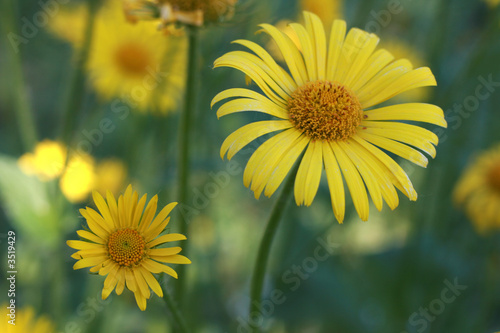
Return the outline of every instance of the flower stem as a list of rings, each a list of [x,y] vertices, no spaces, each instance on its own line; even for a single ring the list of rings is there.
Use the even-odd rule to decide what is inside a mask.
[[[178,332],[183,333],[189,332],[186,322],[182,314],[179,310],[171,296],[166,287],[163,287],[163,282],[162,284],[163,298],[174,319],[176,323],[178,328]],[[163,272],[162,274],[161,279],[162,280],[163,280],[164,274]]]
[[[292,171],[291,171],[281,192],[273,207],[271,214],[268,221],[267,226],[260,244],[252,276],[250,294],[249,319],[254,311],[258,312],[259,310],[258,306],[261,300],[262,290],[270,252],[273,240],[281,218],[292,194],[295,177],[300,163],[297,162]],[[255,327],[254,330],[256,332],[260,331],[259,327]]]
[[[191,124],[191,119],[196,107],[197,99],[197,92],[198,82],[197,78],[198,72],[199,32],[197,27],[191,26],[187,26],[188,40],[188,53],[187,76],[186,88],[184,106],[184,110],[180,116],[178,146],[178,187],[177,200],[182,204],[187,204],[188,195],[187,191],[189,176],[189,166],[190,146],[189,141],[192,129]],[[181,303],[183,299],[185,275],[184,277],[185,267],[181,265],[179,269],[179,275],[182,279],[179,279],[176,294],[177,298]],[[188,237],[188,227],[189,221],[187,221],[181,210],[180,217],[180,233]],[[187,248],[184,248],[184,255],[187,255]]]
[[[70,148],[74,134],[75,127],[81,111],[83,110],[83,104],[85,88],[85,68],[89,54],[92,38],[96,12],[100,1],[90,0],[88,3],[88,17],[87,17],[83,43],[75,59],[75,65],[65,102],[63,111],[64,115],[60,138],[67,147]]]
[[[36,144],[37,138],[35,123],[24,81],[22,66],[22,61],[19,48],[22,44],[11,41],[11,45],[6,48],[10,50],[10,61],[12,74],[12,85],[14,89],[14,97],[20,135],[25,151],[31,151]],[[17,24],[14,23],[18,16],[16,10],[17,1],[9,0],[2,3],[7,8],[2,8],[2,12],[7,13],[2,19],[2,29],[7,36],[14,35],[17,31]]]

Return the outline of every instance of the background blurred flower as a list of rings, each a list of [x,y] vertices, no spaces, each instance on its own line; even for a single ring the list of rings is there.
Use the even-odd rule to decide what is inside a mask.
[[[60,187],[62,192],[69,201],[75,203],[83,201],[86,199],[96,184],[95,165],[95,161],[93,157],[87,154],[79,153],[71,156],[66,169],[60,180]]]
[[[462,206],[471,221],[479,232],[485,232],[494,229],[500,229],[500,145],[497,145],[478,155],[468,166],[457,183],[453,193],[454,200],[457,205]]]
[[[1,306],[1,311],[0,332],[7,333],[51,333],[56,332],[56,328],[50,319],[42,315],[38,317],[35,317],[35,310],[30,306],[21,308],[16,303],[14,325],[8,323],[8,321],[12,319],[9,317],[10,311],[7,307],[11,304],[3,303]]]
[[[150,22],[139,22],[132,24],[126,20],[120,0],[107,0],[97,14],[87,67],[90,79],[99,96],[106,100],[110,100],[115,97],[127,100],[131,106],[140,111],[152,111],[156,113],[165,113],[176,110],[184,87],[186,42],[184,38],[169,36],[157,32],[157,24]],[[75,33],[67,34],[68,30],[77,31],[82,26],[88,13],[84,4],[70,8],[62,9],[51,23],[50,28],[55,34],[73,43],[75,47],[80,46],[84,35]]]
[[[237,0],[159,0],[160,7],[162,12],[162,19],[166,24],[178,22],[186,24],[198,26],[206,24],[216,23],[230,19],[234,16],[234,11]]]
[[[103,195],[105,195],[108,190],[115,195],[116,195],[124,189],[125,181],[127,177],[127,168],[125,164],[120,160],[115,158],[107,159],[100,161],[95,169],[96,179],[95,185],[94,189]]]
[[[328,27],[332,24],[335,19],[343,19],[343,0],[300,0],[300,12],[304,11],[308,11],[313,13],[319,16],[324,25]]]
[[[18,161],[19,166],[24,173],[28,175],[35,175],[43,181],[47,181],[56,178],[62,173],[66,160],[66,149],[61,143],[49,140],[43,140],[36,145],[33,153],[29,152],[21,156]]]
[[[324,162],[330,191],[333,210],[338,221],[343,222],[345,211],[345,198],[342,175],[346,182],[356,209],[362,220],[367,220],[369,208],[367,189],[376,207],[380,212],[384,199],[392,210],[400,204],[395,186],[412,200],[416,200],[417,195],[406,173],[391,157],[377,147],[389,151],[423,167],[427,166],[428,160],[424,155],[410,146],[418,148],[432,157],[436,155],[437,135],[423,128],[399,122],[390,122],[386,120],[406,120],[432,123],[446,127],[443,111],[437,106],[426,104],[403,104],[375,109],[371,108],[401,93],[417,87],[437,85],[429,68],[414,69],[411,63],[405,59],[394,61],[394,57],[384,49],[375,51],[379,37],[353,27],[345,37],[346,25],[341,19],[334,22],[328,49],[324,28],[318,16],[304,11],[306,26],[290,24],[300,41],[300,49],[285,34],[269,24],[260,25],[277,43],[289,69],[291,76],[263,49],[255,43],[245,40],[235,41],[258,55],[240,51],[229,52],[215,61],[214,66],[235,68],[247,74],[267,96],[245,89],[227,89],[213,98],[212,105],[227,98],[244,97],[226,102],[217,111],[217,117],[244,111],[258,111],[276,117],[280,120],[254,122],[239,129],[226,138],[221,148],[221,158],[227,153],[229,160],[242,148],[257,138],[269,133],[281,131],[261,145],[250,158],[244,172],[244,184],[254,192],[257,199],[263,191],[266,196],[272,195],[305,149],[295,180],[294,194],[297,205],[311,205],[319,186]]]
[[[102,298],[106,299],[115,288],[118,295],[122,293],[125,286],[134,293],[139,308],[144,311],[146,307],[146,299],[150,298],[150,287],[159,297],[163,297],[163,292],[160,285],[152,273],[159,273],[163,272],[177,278],[177,273],[164,263],[175,264],[190,264],[190,260],[179,254],[181,247],[157,248],[160,244],[187,239],[184,235],[172,233],[158,236],[164,231],[170,220],[168,215],[177,203],[172,203],[164,207],[155,218],[158,196],[154,196],[145,208],[147,197],[146,193],[140,200],[130,184],[125,193],[116,200],[111,192],[107,192],[107,203],[98,192],[93,192],[94,201],[99,210],[99,213],[91,208],[81,209],[80,212],[87,222],[90,231],[78,230],[78,235],[84,240],[80,241],[71,240],[67,241],[68,246],[79,250],[71,256],[79,261],[72,267],[76,269],[91,267],[90,271],[107,277],[102,292]]]

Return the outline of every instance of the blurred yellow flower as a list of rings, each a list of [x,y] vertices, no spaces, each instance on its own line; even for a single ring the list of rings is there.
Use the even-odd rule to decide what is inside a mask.
[[[473,223],[478,232],[485,232],[492,229],[500,229],[500,144],[497,145],[484,152],[479,155],[469,164],[457,183],[453,193],[453,198],[455,203],[463,208],[468,217]]]
[[[49,140],[43,140],[36,145],[33,153],[26,153],[19,158],[18,165],[23,172],[28,175],[35,175],[44,182],[58,177],[63,170],[66,159],[66,149],[61,143]]]
[[[144,311],[146,307],[146,300],[151,297],[150,288],[160,297],[164,297],[162,288],[152,273],[166,273],[177,279],[177,273],[164,263],[175,264],[191,264],[190,259],[178,254],[182,247],[158,248],[160,244],[187,239],[184,235],[172,233],[158,236],[164,231],[170,220],[169,214],[177,203],[172,203],[164,207],[154,219],[158,199],[156,195],[150,200],[145,209],[147,194],[140,198],[130,184],[125,193],[116,200],[112,193],[108,191],[106,196],[107,202],[98,192],[94,191],[93,198],[99,212],[91,208],[81,209],[80,212],[87,222],[89,230],[78,230],[77,233],[82,240],[71,240],[67,241],[68,246],[78,250],[71,257],[78,260],[73,267],[75,270],[91,266],[90,271],[106,277],[102,292],[102,298],[106,299],[115,288],[118,295],[122,293],[125,286],[134,293],[136,301],[140,309]]]
[[[417,200],[417,195],[407,174],[385,151],[393,153],[423,167],[427,166],[428,160],[420,150],[435,158],[438,138],[434,133],[421,127],[401,122],[406,121],[424,122],[446,127],[443,111],[438,106],[420,103],[399,104],[383,107],[376,106],[406,91],[419,87],[437,85],[434,76],[428,67],[415,69],[407,59],[394,60],[394,56],[384,49],[376,50],[379,39],[376,35],[354,28],[346,33],[346,23],[342,20],[334,20],[328,41],[320,17],[304,11],[306,26],[296,23],[290,24],[300,42],[300,47],[296,46],[285,33],[270,24],[260,24],[261,29],[275,40],[285,60],[288,70],[278,65],[271,55],[259,45],[247,40],[233,41],[254,52],[236,51],[227,53],[215,61],[214,67],[232,67],[249,76],[265,95],[247,89],[235,88],[223,91],[214,97],[212,105],[226,99],[235,98],[221,105],[216,113],[218,117],[245,111],[262,112],[279,119],[251,123],[235,131],[222,144],[220,155],[229,159],[249,143],[265,134],[279,132],[260,145],[248,161],[243,177],[245,186],[250,186],[257,199],[262,194],[272,196],[298,159],[300,163],[295,179],[294,195],[297,205],[311,205],[318,189],[323,168],[326,172],[334,214],[339,222],[343,221],[345,213],[344,179],[347,185],[358,214],[362,220],[367,220],[369,213],[369,194],[377,209],[381,211],[384,200],[392,210],[399,204],[396,187],[411,200]]]
[[[51,333],[56,332],[56,326],[44,315],[35,318],[35,310],[31,307],[20,308],[16,303],[16,307],[14,311],[14,315],[11,316],[11,309],[9,309],[10,304],[4,302],[1,306],[1,311],[0,332],[5,333]]]
[[[343,19],[343,0],[300,0],[300,4],[301,8],[300,12],[304,11],[308,11],[313,13],[319,16],[325,26],[330,26],[335,19]]]
[[[482,0],[484,1],[492,8],[493,8],[499,5],[500,4],[500,0]]]
[[[237,0],[158,0],[161,12],[161,18],[164,24],[175,23],[177,22],[190,25],[200,26],[205,24],[216,23],[233,18],[235,7]]]
[[[37,176],[41,181],[48,181],[60,177],[59,183],[61,190],[67,199],[71,202],[80,202],[86,199],[96,184],[95,165],[93,157],[85,153],[71,154],[66,169],[64,169],[67,156],[67,149],[62,143],[55,141],[47,140],[43,140],[36,145],[33,153],[27,153],[21,156],[18,160],[18,164],[20,168],[25,174]]]
[[[112,193],[116,195],[123,190],[126,178],[127,178],[127,167],[121,160],[112,158],[114,159],[107,159],[100,162],[98,164],[95,171],[96,176],[96,180],[94,189],[103,195],[105,195],[108,190]]]
[[[150,22],[138,22],[132,25],[128,22],[123,12],[121,0],[107,0],[97,13],[87,67],[90,79],[99,96],[108,101],[116,97],[124,99],[135,109],[142,111],[151,111],[157,113],[165,113],[176,110],[179,104],[185,84],[186,56],[187,43],[185,38],[164,35],[158,32],[156,23]],[[60,13],[51,20],[50,28],[56,35],[69,41],[76,47],[80,46],[83,39],[83,27],[88,12],[83,4],[75,7],[61,9]]]
[[[95,166],[95,162],[92,156],[85,154],[75,154],[71,156],[66,169],[60,180],[60,187],[62,192],[69,201],[75,203],[84,201],[89,195],[96,183]]]

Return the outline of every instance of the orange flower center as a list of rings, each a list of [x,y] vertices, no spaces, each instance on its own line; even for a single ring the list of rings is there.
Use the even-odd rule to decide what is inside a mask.
[[[127,228],[116,231],[109,236],[108,245],[108,250],[110,258],[120,265],[123,266],[130,266],[138,264],[141,261],[145,254],[145,246],[146,244],[144,238],[140,235],[138,231]]]
[[[310,137],[314,140],[326,140],[330,141],[345,140],[352,136],[356,131],[356,127],[361,123],[362,115],[362,108],[357,98],[348,88],[337,82],[327,81],[310,82],[300,87],[293,93],[288,101],[288,106],[290,122],[298,129]]]
[[[487,177],[489,185],[497,191],[500,192],[500,164],[495,164],[489,171],[487,175]]]
[[[115,59],[118,66],[121,70],[127,74],[135,76],[139,76],[147,74],[147,68],[150,64],[150,57],[149,53],[145,50],[143,46],[137,43],[131,42],[126,44],[121,45],[116,51],[115,55]]]

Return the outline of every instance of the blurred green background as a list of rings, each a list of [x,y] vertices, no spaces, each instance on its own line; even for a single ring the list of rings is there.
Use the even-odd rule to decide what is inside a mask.
[[[325,176],[312,207],[288,207],[271,254],[265,288],[266,299],[279,290],[279,302],[261,303],[265,332],[493,332],[500,329],[500,237],[495,230],[480,235],[461,210],[452,203],[451,194],[460,174],[474,155],[500,141],[500,95],[498,87],[472,111],[461,114],[456,111],[468,96],[474,96],[482,78],[500,82],[500,10],[482,1],[465,0],[375,1],[352,0],[340,2],[339,16],[347,21],[348,27],[359,27],[378,34],[383,42],[401,47],[422,66],[430,66],[439,84],[418,97],[443,109],[450,125],[445,131],[428,125],[440,138],[436,156],[426,170],[401,160],[419,195],[418,201],[410,202],[400,194],[400,206],[392,212],[386,207],[380,213],[371,205],[369,222],[363,222],[358,218],[349,198],[345,223],[339,226],[333,215]],[[189,256],[193,263],[184,272],[189,295],[183,306],[184,313],[195,332],[247,332],[247,312],[250,277],[258,244],[275,197],[255,200],[251,191],[243,186],[242,169],[257,143],[250,145],[235,157],[236,172],[219,158],[220,145],[226,136],[241,125],[261,118],[254,112],[218,120],[210,105],[211,98],[221,90],[246,85],[242,73],[227,69],[212,70],[213,61],[227,51],[236,49],[229,42],[243,38],[265,44],[267,40],[263,34],[255,35],[257,24],[299,19],[301,4],[288,0],[238,2],[234,19],[202,30],[199,82],[199,103],[195,115],[192,158],[191,199],[187,216],[190,223]],[[64,241],[78,237],[75,232],[84,222],[77,209],[93,204],[90,198],[73,205],[60,195],[56,180],[45,182],[22,174],[15,161],[26,152],[19,132],[16,67],[7,32],[24,27],[21,18],[32,19],[46,1],[15,1],[15,17],[5,9],[0,14],[3,28],[0,49],[0,259],[2,267],[0,303],[7,302],[7,231],[16,231],[16,300],[19,307],[32,306],[38,314],[45,314],[53,320],[59,332],[155,332],[172,331],[170,315],[162,300],[153,295],[145,312],[138,310],[131,292],[100,301],[103,277],[89,275],[87,270],[72,271],[71,252]],[[95,159],[116,158],[127,166],[127,181],[137,187],[140,193],[159,194],[161,206],[175,200],[178,111],[166,115],[132,112],[122,121],[111,111],[111,103],[102,101],[88,82],[84,86],[82,112],[75,130],[77,138],[86,130],[97,128],[104,117],[111,118],[116,127],[90,152]],[[56,140],[60,134],[67,91],[73,75],[75,53],[70,43],[58,38],[45,27],[40,27],[33,37],[19,46],[25,99],[34,114],[38,139]],[[327,242],[336,244],[325,260],[315,258],[318,246]],[[460,285],[455,294],[444,291],[454,284]],[[175,214],[170,226],[176,228]],[[170,286],[172,278],[163,282]]]

